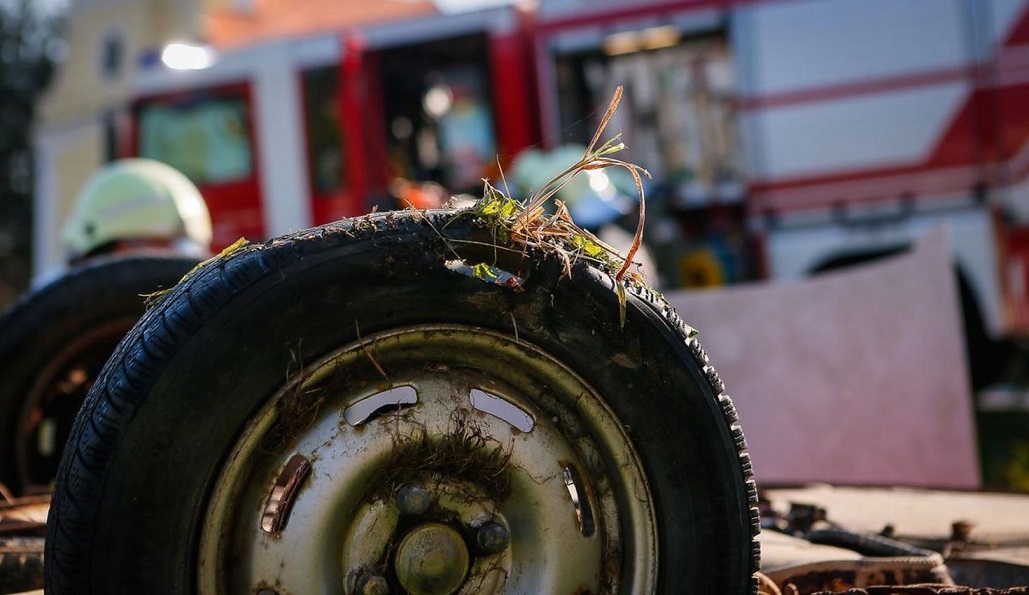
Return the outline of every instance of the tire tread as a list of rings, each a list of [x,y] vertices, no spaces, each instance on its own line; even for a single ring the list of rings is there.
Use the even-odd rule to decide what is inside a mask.
[[[135,414],[141,403],[138,388],[147,387],[155,370],[170,357],[171,344],[181,343],[235,295],[249,288],[282,266],[299,259],[314,258],[327,247],[349,242],[354,238],[371,238],[377,245],[396,243],[401,232],[441,228],[453,215],[453,211],[379,213],[290,234],[261,244],[248,244],[230,254],[218,256],[192,272],[173,290],[156,302],[116,351],[118,366],[106,366],[75,425],[69,443],[70,456],[63,458],[50,512],[50,538],[46,542],[48,595],[57,595],[90,592],[81,569],[87,566],[91,553],[88,537],[96,532],[96,522],[87,512],[99,503],[105,489],[104,474],[116,451],[120,432],[118,428]],[[662,296],[643,286],[630,286],[630,293],[679,334],[712,390],[736,455],[741,489],[745,492],[750,548],[745,554],[752,577],[759,565],[757,492],[753,477],[753,467],[735,409],[723,383],[693,331]],[[751,594],[758,593],[755,578],[748,583]]]

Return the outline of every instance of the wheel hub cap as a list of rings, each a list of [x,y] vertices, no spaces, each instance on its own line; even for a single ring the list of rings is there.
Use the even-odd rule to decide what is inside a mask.
[[[468,571],[469,553],[464,541],[457,531],[445,525],[437,523],[430,523],[421,526],[410,532],[400,543],[394,564],[397,577],[402,586],[412,595],[450,595],[460,588]]]

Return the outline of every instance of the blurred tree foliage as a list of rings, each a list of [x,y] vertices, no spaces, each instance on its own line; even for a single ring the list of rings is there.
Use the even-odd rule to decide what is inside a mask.
[[[55,65],[63,48],[62,29],[65,4],[60,0],[0,0],[0,308],[28,287],[31,271],[32,227],[34,176],[31,130],[36,102],[53,76]]]

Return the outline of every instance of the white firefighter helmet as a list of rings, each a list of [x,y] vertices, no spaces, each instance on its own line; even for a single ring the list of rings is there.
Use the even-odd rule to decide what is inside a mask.
[[[62,240],[69,258],[78,259],[111,242],[127,240],[165,240],[181,252],[207,253],[212,237],[212,227],[209,212],[198,188],[181,172],[163,163],[149,159],[133,158],[111,162],[94,174],[76,196],[72,212],[62,231]]]

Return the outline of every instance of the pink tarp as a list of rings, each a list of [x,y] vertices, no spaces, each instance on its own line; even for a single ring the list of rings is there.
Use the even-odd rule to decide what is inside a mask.
[[[913,251],[897,257],[803,281],[694,292],[677,292],[666,295],[685,321],[699,330],[700,338],[738,407],[759,483],[817,482],[971,488],[979,486],[978,459],[955,273],[946,235],[938,231],[922,240]]]

